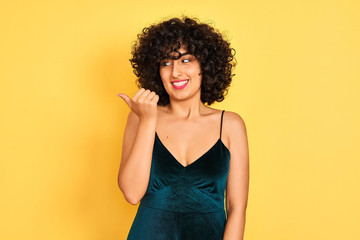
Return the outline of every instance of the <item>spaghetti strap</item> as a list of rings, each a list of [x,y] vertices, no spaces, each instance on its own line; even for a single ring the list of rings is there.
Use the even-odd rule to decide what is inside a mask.
[[[221,116],[221,120],[220,133],[220,141],[221,139],[222,127],[223,119],[223,115],[225,110],[223,110]]]

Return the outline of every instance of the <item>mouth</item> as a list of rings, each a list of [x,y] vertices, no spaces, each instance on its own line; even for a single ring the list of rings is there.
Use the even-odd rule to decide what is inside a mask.
[[[180,80],[176,81],[173,81],[171,82],[172,86],[176,89],[181,89],[185,88],[187,84],[189,81],[190,80]]]

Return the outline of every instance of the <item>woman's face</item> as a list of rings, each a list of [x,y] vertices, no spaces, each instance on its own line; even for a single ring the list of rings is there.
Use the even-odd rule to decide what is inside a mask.
[[[186,48],[182,47],[178,51],[171,53],[171,56],[177,57],[181,54],[179,59],[165,59],[160,62],[160,76],[166,91],[169,94],[170,100],[186,100],[194,97],[200,99],[201,89],[201,79],[202,81],[200,64],[196,58],[188,53],[187,52]]]

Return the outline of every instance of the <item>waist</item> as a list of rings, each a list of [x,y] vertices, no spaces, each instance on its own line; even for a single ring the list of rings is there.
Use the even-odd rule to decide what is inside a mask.
[[[159,190],[153,192],[149,192],[144,195],[140,202],[140,205],[156,209],[173,212],[182,212],[184,213],[189,212],[204,213],[219,212],[224,211],[224,195],[213,195],[204,192],[194,187],[183,185],[172,185]]]

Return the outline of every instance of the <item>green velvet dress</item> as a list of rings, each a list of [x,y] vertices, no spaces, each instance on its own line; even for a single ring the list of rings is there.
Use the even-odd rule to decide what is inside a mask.
[[[217,142],[205,153],[195,161],[186,167],[179,163],[176,159],[161,142],[156,132],[155,138],[149,184],[146,193],[140,202],[138,210],[128,235],[128,240],[222,240],[226,223],[226,216],[224,198],[230,163],[230,152],[221,139],[221,134],[224,109],[221,115],[220,136]]]

